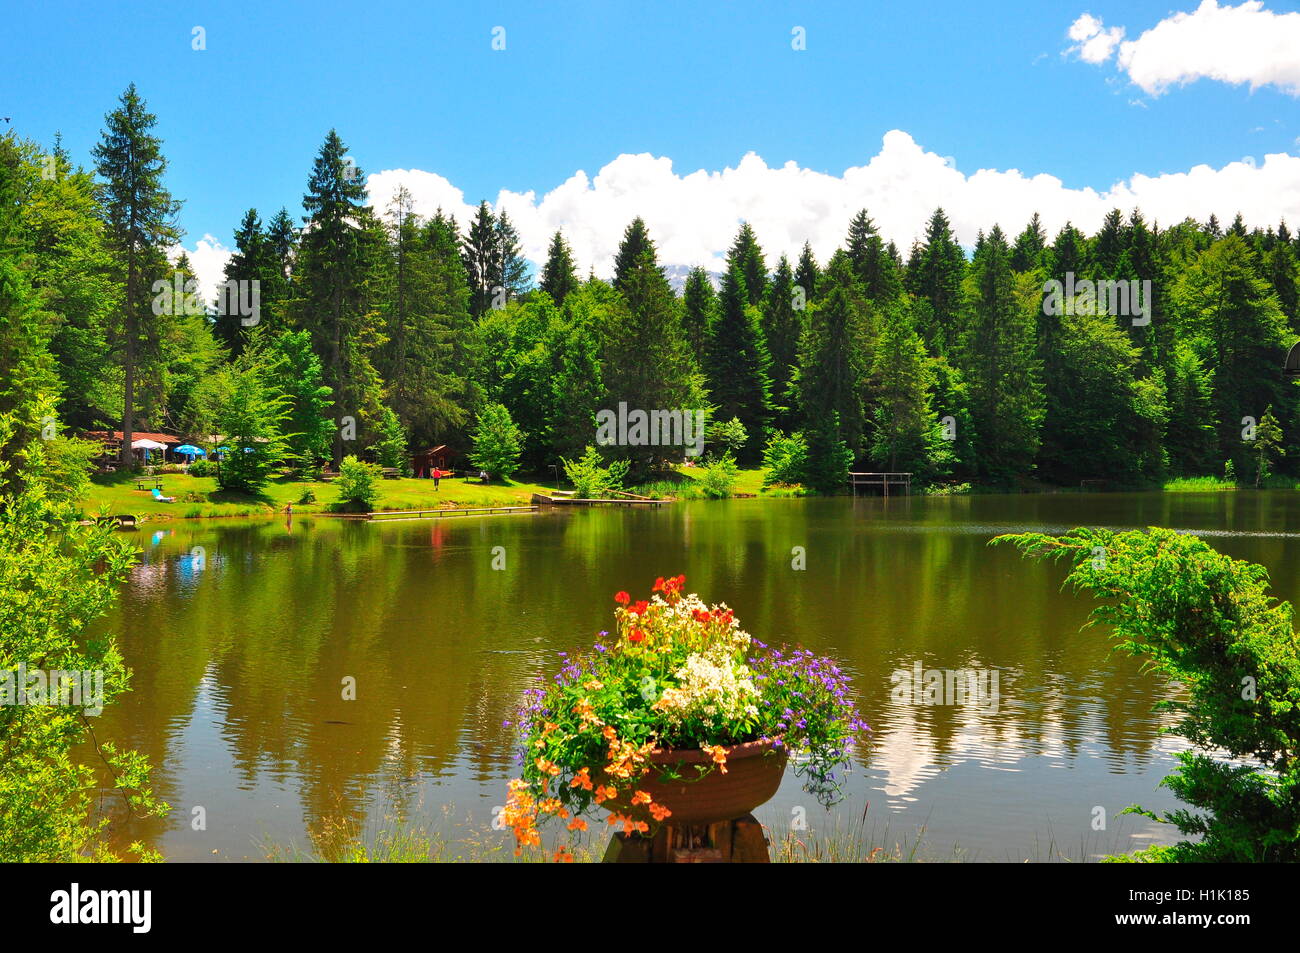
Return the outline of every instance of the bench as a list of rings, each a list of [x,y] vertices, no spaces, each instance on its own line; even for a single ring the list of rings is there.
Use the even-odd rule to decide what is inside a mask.
[[[147,488],[145,483],[152,483],[151,489],[156,489],[161,490],[163,486],[162,480],[157,478],[147,477],[149,478],[136,478],[135,481],[137,490],[143,491]]]

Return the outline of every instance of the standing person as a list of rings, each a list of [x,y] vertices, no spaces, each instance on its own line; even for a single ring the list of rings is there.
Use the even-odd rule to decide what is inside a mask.
[[[442,474],[439,468],[435,467],[432,472],[432,475],[435,486],[435,491],[437,491],[439,487],[439,482]]]

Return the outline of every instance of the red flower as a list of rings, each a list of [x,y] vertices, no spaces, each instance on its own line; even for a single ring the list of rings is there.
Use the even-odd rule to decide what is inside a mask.
[[[644,600],[640,600],[627,610],[630,613],[639,616],[645,613],[648,608],[648,602]]]
[[[708,624],[712,619],[710,612],[706,610],[702,610],[696,609],[693,614],[695,621],[705,624]]]
[[[635,643],[640,643],[645,637],[643,632],[639,629],[633,628],[630,632],[628,637],[630,642]]]
[[[630,595],[625,591],[620,591],[614,595],[615,601],[621,605],[627,605],[630,600]]]
[[[658,577],[652,589],[653,592],[667,591],[665,585],[665,581],[662,577]]]

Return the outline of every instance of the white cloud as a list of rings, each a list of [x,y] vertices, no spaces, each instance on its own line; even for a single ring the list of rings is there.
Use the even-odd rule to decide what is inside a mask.
[[[210,303],[216,298],[216,289],[218,284],[224,281],[224,269],[232,251],[210,234],[205,233],[203,237],[197,241],[193,247],[176,246],[168,250],[168,259],[175,263],[182,252],[188,256],[191,268],[199,285],[200,294],[203,301]]]
[[[1037,210],[1050,237],[1068,220],[1088,232],[1095,230],[1108,210],[1141,208],[1146,217],[1167,226],[1190,216],[1203,222],[1213,213],[1226,222],[1240,211],[1250,225],[1300,221],[1300,156],[1281,153],[1231,163],[1217,169],[1201,164],[1188,171],[1151,176],[1138,174],[1107,189],[1070,188],[1051,174],[1027,175],[1016,169],[962,172],[953,159],[924,149],[906,132],[894,130],[884,135],[880,151],[865,164],[834,175],[801,167],[792,161],[773,168],[755,153],[746,154],[734,168],[678,174],[668,157],[622,154],[591,176],[580,170],[546,193],[500,191],[492,206],[506,209],[518,228],[526,257],[541,264],[552,234],[561,228],[574,248],[581,275],[594,265],[596,274],[608,277],[624,228],[638,214],[645,219],[664,265],[701,265],[718,270],[742,220],[752,223],[771,267],[782,252],[794,259],[807,239],[822,263],[843,241],[851,215],[866,207],[884,236],[896,242],[905,256],[936,206],[944,207],[960,241],[970,247],[979,231],[998,222],[1009,235],[1017,233]],[[474,210],[462,191],[442,176],[419,170],[403,169],[378,172],[367,179],[371,202],[382,212],[400,183],[412,192],[417,213],[431,216],[439,206],[464,228]],[[209,234],[189,253],[198,272],[216,284],[228,252]]]
[[[1174,85],[1182,85],[1206,78],[1234,85],[1248,84],[1252,90],[1262,86],[1273,86],[1300,97],[1300,12],[1274,13],[1264,8],[1262,0],[1246,0],[1238,6],[1221,5],[1215,0],[1203,0],[1193,13],[1174,13],[1133,40],[1120,42],[1124,28],[1103,29],[1101,21],[1087,13],[1079,17],[1067,32],[1074,45],[1068,48],[1090,64],[1108,61],[1118,45],[1116,63],[1132,82],[1149,94],[1158,96]]]
[[[1069,38],[1076,42],[1066,51],[1076,53],[1085,62],[1098,64],[1106,61],[1123,38],[1125,31],[1123,27],[1105,29],[1101,20],[1086,13],[1078,18],[1067,31]]]

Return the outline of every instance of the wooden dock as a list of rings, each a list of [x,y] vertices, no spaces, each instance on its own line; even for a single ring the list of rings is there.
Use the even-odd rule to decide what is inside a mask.
[[[497,515],[510,515],[522,513],[534,513],[540,509],[536,503],[524,505],[448,508],[402,511],[377,511],[364,514],[365,519],[378,522],[390,522],[417,519],[433,519],[459,517]]]
[[[560,492],[548,495],[534,493],[531,498],[535,504],[542,506],[568,505],[581,506],[662,506],[672,501],[629,496],[622,498],[581,499]]]
[[[848,481],[855,496],[859,487],[880,487],[882,497],[889,498],[891,485],[897,487],[901,486],[905,495],[911,495],[911,482],[913,474],[909,472],[848,472]]]

